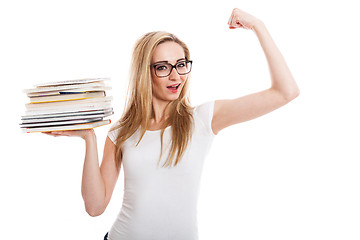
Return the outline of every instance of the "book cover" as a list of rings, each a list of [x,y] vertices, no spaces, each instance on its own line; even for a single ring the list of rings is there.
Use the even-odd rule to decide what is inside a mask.
[[[112,99],[112,97],[101,97],[97,98],[83,99],[77,100],[61,101],[49,102],[35,103],[31,103],[25,104],[27,110],[38,108],[37,109],[49,108],[58,107],[75,106],[75,105],[80,107],[85,105],[89,105],[99,103],[103,103],[110,102]]]
[[[29,110],[28,110],[24,113],[27,115],[36,115],[49,114],[66,113],[80,111],[78,112],[87,111],[102,110],[112,108],[112,106],[110,102],[108,103],[99,103],[86,105],[82,106],[74,105],[75,106],[58,107],[42,108],[40,109],[36,108]]]
[[[112,108],[109,108],[105,109],[95,110],[81,111],[77,111],[63,112],[53,113],[33,114],[25,115],[21,117],[22,120],[37,119],[62,117],[73,116],[84,116],[89,115],[104,114],[109,113],[113,114],[113,110]]]
[[[103,120],[103,118],[99,117],[101,118],[93,118],[87,119],[73,120],[75,119],[60,121],[41,122],[25,123],[20,124],[20,127],[23,128],[29,128],[44,127],[48,127],[64,125],[71,125],[85,123],[89,123]]]
[[[53,95],[47,96],[30,97],[30,102],[31,104],[38,103],[53,102],[62,101],[79,100],[92,98],[105,97],[105,91],[98,91],[94,92],[84,92],[80,93],[76,92],[74,93],[64,92],[60,92],[60,94]]]
[[[27,89],[24,90],[24,93],[28,94],[31,93],[39,93],[53,91],[57,91],[72,90],[77,89],[78,92],[80,88],[91,87],[103,87],[105,86],[104,83],[96,82],[92,82],[94,83],[79,84],[75,84],[63,85],[55,86],[43,87]]]
[[[54,117],[38,118],[26,119],[22,121],[23,124],[30,123],[34,123],[53,122],[63,121],[72,120],[80,120],[100,118],[104,118],[109,116],[113,114],[112,110],[111,112],[106,112],[98,114],[77,115],[64,116],[58,117]]]
[[[22,132],[26,133],[45,132],[57,131],[76,130],[81,130],[90,129],[106,125],[111,123],[111,121],[109,118],[108,120],[104,120],[97,122],[81,124],[70,125],[60,126],[47,127],[27,128],[23,128]]]
[[[80,87],[78,88],[61,90],[49,91],[36,92],[28,93],[27,94],[28,97],[37,97],[46,96],[57,95],[67,93],[80,93],[84,92],[103,91],[110,90],[112,89],[111,86],[94,86],[92,87]]]
[[[102,82],[110,80],[110,78],[86,78],[82,79],[68,80],[61,81],[51,82],[39,84],[36,84],[35,87],[40,88],[44,87],[57,86],[66,85],[81,84],[97,82]]]

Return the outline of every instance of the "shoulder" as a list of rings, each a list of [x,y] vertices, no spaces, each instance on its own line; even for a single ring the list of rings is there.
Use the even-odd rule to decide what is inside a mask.
[[[205,127],[206,131],[213,133],[211,125],[214,111],[214,107],[215,101],[210,101],[202,104],[198,105],[194,108],[194,112],[193,114],[195,121]]]
[[[120,131],[120,122],[118,121],[116,121],[111,127],[109,131],[107,136],[108,136],[113,143],[116,144],[116,140]]]
[[[212,113],[213,115],[215,101],[208,101],[210,102],[206,102],[199,105],[195,106],[194,110],[194,114],[200,117],[206,118],[211,117],[212,117]]]

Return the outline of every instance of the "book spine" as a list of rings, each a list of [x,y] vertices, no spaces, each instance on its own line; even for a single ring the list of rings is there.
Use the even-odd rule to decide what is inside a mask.
[[[73,101],[89,99],[100,98],[105,96],[94,96],[96,97],[87,96],[79,97],[81,96],[77,97],[76,99],[76,97],[67,99],[63,98],[64,99],[58,98],[59,99],[54,98],[44,99],[38,98],[30,99],[30,104],[47,103],[60,102],[69,101]]]
[[[63,90],[78,89],[84,87],[103,87],[104,85],[105,84],[93,83],[89,83],[87,84],[67,85],[62,86],[50,87],[45,87],[28,89],[24,90],[24,94],[25,93],[29,94],[27,93],[41,92],[58,91]]]
[[[109,104],[93,104],[82,106],[78,106],[60,107],[55,108],[55,107],[27,110],[26,113],[26,115],[30,115],[47,114],[62,113],[80,111],[81,111],[102,110],[110,108],[112,108],[111,103],[107,103]]]
[[[109,119],[107,120],[103,120],[95,123],[85,124],[80,124],[64,126],[53,127],[49,127],[29,128],[25,128],[22,130],[24,134],[25,133],[46,132],[53,131],[57,131],[76,130],[81,130],[90,129],[106,125],[111,123],[111,120]]]
[[[29,109],[35,108],[40,109],[52,107],[56,107],[61,106],[63,107],[68,106],[73,106],[75,105],[80,106],[88,104],[93,104],[105,102],[108,102],[112,100],[112,97],[100,97],[96,98],[93,98],[77,100],[61,101],[52,102],[36,103],[31,103],[25,104],[26,108]]]

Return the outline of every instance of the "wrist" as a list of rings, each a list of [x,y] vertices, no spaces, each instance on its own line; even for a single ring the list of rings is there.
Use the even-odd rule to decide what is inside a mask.
[[[85,132],[82,138],[86,141],[92,140],[97,138],[96,137],[94,129],[87,129],[89,130],[84,130]]]

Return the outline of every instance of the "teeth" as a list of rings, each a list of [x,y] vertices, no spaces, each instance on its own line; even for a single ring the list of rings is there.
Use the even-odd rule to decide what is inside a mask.
[[[169,88],[178,88],[180,84],[179,82],[179,84],[170,86],[167,87]]]

